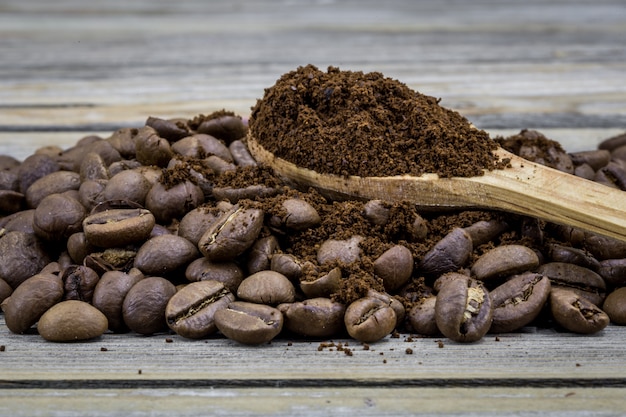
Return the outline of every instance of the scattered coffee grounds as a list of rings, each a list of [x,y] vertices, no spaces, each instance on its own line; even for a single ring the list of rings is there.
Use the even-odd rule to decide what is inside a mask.
[[[465,177],[482,175],[484,169],[496,169],[497,162],[491,152],[496,146],[486,132],[473,128],[467,120],[458,113],[440,106],[438,99],[415,92],[399,81],[388,78],[377,72],[368,73],[343,71],[331,66],[325,74],[311,64],[284,75],[269,89],[252,110],[250,121],[250,132],[263,147],[277,156],[300,166],[322,173],[364,176],[389,176],[407,174],[419,176],[425,173],[436,173],[443,177],[460,176]]]

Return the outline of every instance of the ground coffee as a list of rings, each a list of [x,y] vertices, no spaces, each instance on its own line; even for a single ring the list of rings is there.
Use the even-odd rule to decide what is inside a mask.
[[[325,73],[311,64],[283,75],[274,86],[268,89],[252,110],[250,121],[251,133],[262,146],[279,157],[317,172],[341,175],[376,176],[387,176],[407,174],[417,176],[427,173],[436,173],[444,177],[481,175],[484,169],[495,169],[495,161],[491,152],[496,146],[486,132],[473,128],[469,122],[458,113],[440,106],[438,99],[415,92],[402,83],[376,72],[369,73],[345,71],[332,67]]]

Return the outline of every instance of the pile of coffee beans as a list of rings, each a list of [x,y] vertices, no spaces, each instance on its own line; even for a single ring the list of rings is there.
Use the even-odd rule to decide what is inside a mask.
[[[365,343],[375,342],[395,331],[448,338],[460,342],[475,342],[488,333],[514,332],[525,326],[551,326],[582,334],[598,332],[611,322],[626,325],[626,242],[530,218],[488,211],[418,213],[413,206],[382,201],[333,201],[311,190],[298,190],[282,182],[266,167],[258,166],[245,147],[246,122],[229,111],[222,111],[188,120],[149,118],[144,127],[120,129],[107,138],[87,136],[70,149],[42,148],[21,162],[5,155],[0,159],[0,299],[6,325],[14,334],[36,331],[50,342],[86,340],[110,332],[131,332],[145,335],[172,332],[186,338],[199,339],[218,334],[245,344],[264,344],[279,336],[323,339],[350,337]],[[626,189],[626,134],[604,141],[598,150],[568,154],[557,144],[535,131],[523,131],[514,137],[496,139],[522,156],[613,187]]]

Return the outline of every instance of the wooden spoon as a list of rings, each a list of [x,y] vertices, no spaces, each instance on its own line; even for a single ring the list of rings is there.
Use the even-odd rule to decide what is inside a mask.
[[[425,174],[419,177],[405,175],[386,177],[366,177],[323,174],[301,167],[275,156],[264,148],[249,134],[246,140],[251,154],[258,162],[271,167],[279,176],[300,186],[315,188],[326,196],[338,199],[379,199],[391,202],[409,201],[422,210],[467,209],[471,208],[494,209],[531,216],[555,223],[577,227],[589,231],[626,241],[626,192],[574,176],[521,158],[501,148],[493,152],[501,159],[510,159],[511,168],[484,171],[484,176],[441,178],[435,174]]]

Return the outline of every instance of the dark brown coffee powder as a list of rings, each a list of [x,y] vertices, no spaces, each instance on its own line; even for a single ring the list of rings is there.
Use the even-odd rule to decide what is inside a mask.
[[[484,169],[496,169],[496,160],[491,151],[497,147],[485,131],[476,129],[458,113],[440,106],[437,99],[414,91],[402,83],[376,72],[369,73],[345,71],[332,67],[325,73],[311,64],[283,75],[253,107],[249,124],[250,132],[263,147],[277,156],[300,166],[320,172],[339,175],[386,176],[407,174],[418,176],[427,173],[436,173],[443,177],[482,175]]]

